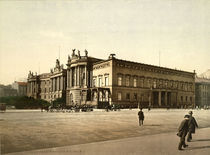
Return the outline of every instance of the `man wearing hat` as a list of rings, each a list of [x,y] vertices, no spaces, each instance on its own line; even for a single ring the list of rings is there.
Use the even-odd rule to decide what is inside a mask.
[[[193,112],[191,111],[189,111],[189,115],[190,115],[188,123],[189,127],[188,136],[187,135],[187,140],[189,143],[192,139],[192,134],[196,133],[195,132],[195,128],[197,127],[198,129],[198,125],[194,117],[192,116]]]
[[[178,150],[182,150],[182,145],[184,148],[188,146],[187,144],[186,146],[185,139],[185,138],[187,134],[189,128],[188,123],[190,115],[189,117],[189,115],[185,115],[184,118],[184,119],[181,123],[178,130],[177,136],[181,137],[180,138],[180,141],[178,146]]]

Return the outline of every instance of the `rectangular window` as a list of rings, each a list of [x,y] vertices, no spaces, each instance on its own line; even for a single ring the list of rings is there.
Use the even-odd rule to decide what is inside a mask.
[[[130,80],[129,82],[130,79],[127,75],[126,80],[126,86],[129,86],[130,82],[129,84]]]
[[[122,77],[119,76],[118,79],[118,86],[122,86]]]
[[[103,78],[99,77],[98,86],[101,87],[102,85],[102,79]]]
[[[134,78],[134,87],[137,87],[137,80],[138,79]]]
[[[186,103],[188,99],[188,96],[186,96]]]
[[[181,96],[181,102],[183,102],[183,96]]]
[[[105,77],[105,86],[108,86],[109,84],[109,78],[107,77]]]
[[[93,79],[93,87],[96,87],[96,79]]]
[[[121,101],[122,97],[122,96],[121,92],[118,92],[118,100]]]
[[[137,100],[137,93],[134,93],[134,100]]]
[[[130,100],[130,93],[126,93],[126,99],[129,100]]]
[[[140,81],[140,87],[143,87],[144,85],[144,80],[142,78]]]

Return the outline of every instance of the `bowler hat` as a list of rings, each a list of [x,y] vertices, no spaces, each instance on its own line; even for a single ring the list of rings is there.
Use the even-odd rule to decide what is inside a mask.
[[[190,116],[189,115],[185,115],[184,118],[189,118]]]
[[[193,114],[193,112],[191,111],[189,111],[189,114]]]

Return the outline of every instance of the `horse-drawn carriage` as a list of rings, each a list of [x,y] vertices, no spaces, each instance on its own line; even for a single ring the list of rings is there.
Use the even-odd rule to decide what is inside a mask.
[[[84,112],[88,112],[93,111],[93,107],[90,105],[86,105],[86,104],[84,105],[76,105],[60,106],[61,105],[57,106],[50,106],[43,108],[44,110],[48,112],[48,111],[51,112],[80,112],[80,111]]]
[[[4,103],[0,103],[0,110],[1,112],[5,112],[6,110],[6,104]]]

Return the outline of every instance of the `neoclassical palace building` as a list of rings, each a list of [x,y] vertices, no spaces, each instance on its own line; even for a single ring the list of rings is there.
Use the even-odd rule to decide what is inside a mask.
[[[27,96],[36,98],[37,99],[42,99],[46,100],[50,102],[56,99],[57,98],[65,97],[66,93],[66,69],[64,69],[63,65],[60,65],[60,63],[58,59],[56,61],[56,65],[53,70],[52,68],[50,73],[44,73],[39,75],[38,76],[36,72],[35,75],[30,71],[28,75],[27,90]]]
[[[56,98],[60,97],[66,93],[66,105],[75,105],[90,104],[98,108],[103,108],[110,104],[119,105],[124,108],[135,107],[139,106],[144,107],[172,107],[177,108],[194,107],[195,103],[195,72],[188,72],[150,65],[129,61],[117,59],[113,53],[106,60],[95,58],[88,56],[88,53],[85,49],[85,55],[81,56],[79,50],[76,55],[74,48],[71,57],[68,56],[67,69],[57,70],[56,69],[59,65],[56,64],[56,68],[48,74],[37,75],[29,74],[28,83],[30,96],[37,97],[50,101],[54,100]]]

